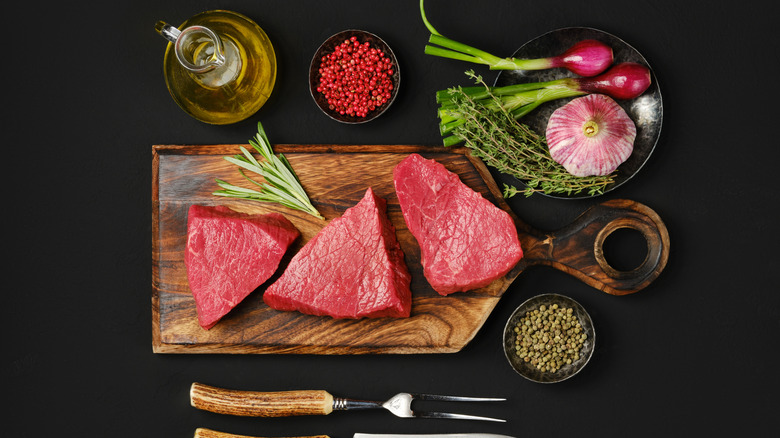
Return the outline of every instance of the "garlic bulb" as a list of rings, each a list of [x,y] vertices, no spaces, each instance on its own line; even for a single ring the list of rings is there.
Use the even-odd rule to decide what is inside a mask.
[[[553,112],[548,122],[546,137],[551,157],[573,175],[580,176],[606,175],[612,172],[631,155],[636,134],[636,126],[626,112],[611,97],[600,94],[590,94],[575,99]]]

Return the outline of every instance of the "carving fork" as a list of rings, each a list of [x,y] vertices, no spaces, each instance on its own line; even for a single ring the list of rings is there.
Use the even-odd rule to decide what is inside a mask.
[[[439,412],[415,411],[411,409],[412,400],[477,402],[486,401],[505,401],[505,398],[486,398],[404,393],[399,393],[384,402],[356,400],[343,398],[335,398],[325,390],[308,390],[269,392],[244,391],[218,388],[195,382],[192,386],[190,392],[191,405],[198,409],[222,414],[259,417],[277,417],[307,415],[327,415],[334,411],[384,408],[400,418],[426,418],[459,419],[506,422],[501,419],[462,414]]]

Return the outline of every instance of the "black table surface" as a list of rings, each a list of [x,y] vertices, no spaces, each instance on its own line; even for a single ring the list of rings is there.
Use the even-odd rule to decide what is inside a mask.
[[[645,55],[656,73],[664,100],[663,130],[655,152],[636,178],[600,199],[565,201],[538,196],[511,198],[510,205],[522,219],[538,229],[557,230],[597,201],[626,197],[650,206],[665,220],[672,241],[668,267],[654,283],[639,293],[620,297],[604,294],[561,272],[543,267],[528,269],[510,287],[471,344],[454,354],[341,356],[155,354],[152,350],[151,220],[152,144],[247,143],[261,120],[273,143],[378,144],[440,145],[433,91],[469,83],[462,72],[471,67],[492,81],[496,74],[483,67],[424,55],[428,33],[420,19],[418,2],[212,1],[141,1],[52,3],[45,6],[14,2],[4,15],[11,27],[4,50],[4,142],[6,247],[10,255],[4,269],[2,362],[8,408],[1,426],[2,436],[188,437],[199,427],[252,436],[276,437],[324,434],[344,438],[356,432],[391,433],[487,432],[517,436],[739,436],[771,430],[777,423],[780,383],[777,372],[780,323],[778,196],[774,185],[778,163],[777,15],[753,2],[498,1],[427,1],[428,18],[444,35],[506,57],[527,41],[555,28],[582,26],[597,28],[622,38]],[[166,43],[153,29],[159,19],[178,25],[193,14],[212,9],[236,10],[252,18],[268,33],[277,51],[280,75],[271,100],[251,118],[226,127],[197,122],[178,108],[166,90],[161,68]],[[504,397],[507,402],[434,407],[506,418],[507,423],[399,419],[385,412],[334,413],[329,416],[268,419],[229,417],[196,410],[189,405],[188,390],[193,381],[231,388],[261,390],[324,389],[337,396],[381,400],[401,391]],[[398,99],[388,113],[366,125],[346,126],[331,120],[317,110],[307,89],[307,71],[312,54],[326,37],[348,28],[366,29],[384,38],[397,54],[404,78]],[[545,292],[563,293],[581,302],[592,316],[599,340],[591,362],[579,375],[560,384],[543,385],[524,380],[509,367],[501,348],[501,332],[510,313],[527,298]],[[631,256],[635,242],[616,243],[618,258]]]

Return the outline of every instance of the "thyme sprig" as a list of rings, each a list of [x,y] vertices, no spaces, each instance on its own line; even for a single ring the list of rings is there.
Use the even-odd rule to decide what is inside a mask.
[[[244,146],[240,147],[242,154],[226,157],[226,160],[240,167],[239,171],[244,178],[255,185],[260,186],[259,190],[245,188],[228,183],[220,179],[216,179],[217,184],[223,189],[213,192],[213,195],[265,202],[275,202],[290,208],[306,212],[320,219],[324,219],[311,203],[291,165],[283,154],[274,155],[273,151],[262,124],[258,122],[258,132],[253,140],[248,141],[264,160],[258,161]],[[243,168],[263,177],[264,182],[258,182],[250,178],[245,174]]]
[[[470,149],[472,154],[500,172],[514,177],[522,181],[526,187],[522,190],[505,184],[503,196],[510,198],[521,191],[527,197],[540,191],[547,194],[570,195],[586,192],[590,195],[602,194],[606,187],[614,182],[615,173],[604,176],[578,177],[570,174],[564,167],[553,160],[549,153],[545,138],[526,125],[517,121],[500,103],[500,98],[492,94],[483,79],[472,71],[467,71],[466,75],[485,87],[486,91],[496,106],[488,106],[482,101],[476,101],[459,86],[448,89],[452,111],[465,121],[450,133],[459,139]]]

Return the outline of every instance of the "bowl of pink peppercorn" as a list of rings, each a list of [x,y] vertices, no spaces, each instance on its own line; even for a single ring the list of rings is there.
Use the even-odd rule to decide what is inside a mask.
[[[342,123],[353,124],[365,123],[376,118],[389,108],[397,95],[400,83],[400,75],[396,58],[389,46],[379,37],[369,32],[358,30],[345,30],[330,37],[318,48],[311,61],[309,79],[311,95],[319,108],[331,118]]]

